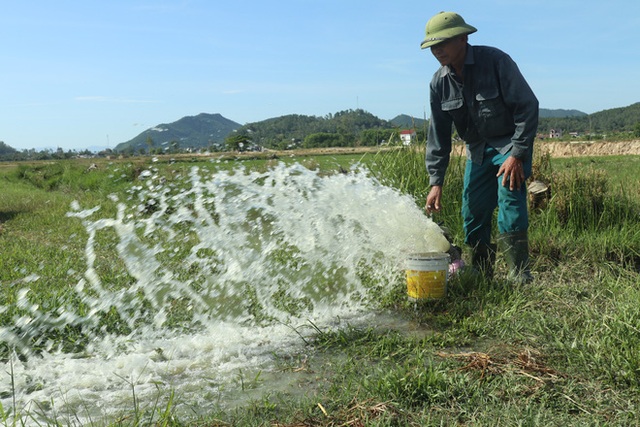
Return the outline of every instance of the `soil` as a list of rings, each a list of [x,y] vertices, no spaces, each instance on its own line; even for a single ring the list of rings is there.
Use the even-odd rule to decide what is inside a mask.
[[[548,141],[536,141],[534,148],[539,154],[549,153],[552,158],[590,156],[634,155],[640,155],[640,140],[624,141],[613,142],[607,141],[561,141]],[[460,155],[464,153],[464,145],[461,144],[454,147],[454,152]]]
[[[640,155],[640,140],[612,142],[602,141],[536,141],[535,149],[542,153],[548,152],[553,157],[605,156],[618,156],[627,154]],[[353,147],[335,148],[328,148],[300,149],[293,151],[276,151],[270,150],[260,153],[225,153],[234,157],[275,157],[295,155],[298,156],[314,156],[326,154],[338,154],[375,153],[381,150],[394,150],[399,147]],[[453,154],[464,155],[464,144],[455,144],[453,148]]]
[[[535,149],[540,153],[548,153],[553,157],[605,156],[616,155],[640,155],[640,140],[622,141],[615,142],[605,141],[536,141]],[[271,152],[280,155],[294,154],[297,155],[314,155],[346,153],[362,153],[369,152],[376,153],[381,147],[349,147],[347,148],[324,148],[292,151],[288,152]],[[464,153],[464,144],[454,146],[454,152]],[[398,147],[392,148],[390,147],[386,149],[394,149]]]
[[[546,141],[536,142],[535,148],[541,152],[548,152],[553,157],[599,156],[620,155],[640,155],[640,140],[633,140],[631,141],[621,141],[617,142],[599,141],[548,142]]]

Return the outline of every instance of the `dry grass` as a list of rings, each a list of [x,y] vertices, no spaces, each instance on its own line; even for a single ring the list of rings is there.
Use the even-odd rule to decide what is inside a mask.
[[[317,407],[321,411],[322,415],[314,418],[308,418],[304,420],[286,424],[275,422],[271,427],[366,427],[379,418],[399,418],[404,416],[400,410],[393,404],[389,402],[377,402],[371,399],[362,401],[354,399],[348,407],[339,411],[333,412],[328,411],[321,403],[317,403]],[[407,426],[418,425],[409,421]]]
[[[540,382],[547,380],[556,380],[567,376],[547,366],[543,363],[541,354],[529,349],[525,349],[505,357],[499,356],[492,356],[486,353],[480,352],[454,353],[438,352],[437,355],[443,358],[451,358],[466,363],[460,370],[465,371],[476,371],[480,373],[480,378],[483,379],[487,375],[496,375],[508,372],[528,377]]]

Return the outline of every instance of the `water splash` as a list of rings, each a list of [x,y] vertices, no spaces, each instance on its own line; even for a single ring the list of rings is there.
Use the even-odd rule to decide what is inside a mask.
[[[133,186],[125,195],[110,195],[117,204],[116,215],[100,217],[101,207],[83,208],[75,201],[67,215],[83,222],[87,235],[85,251],[86,269],[74,287],[74,300],[52,314],[30,303],[27,289],[18,298],[27,314],[19,319],[21,335],[7,328],[0,329],[0,338],[31,358],[12,359],[0,374],[0,384],[10,384],[9,371],[16,386],[8,393],[4,389],[1,404],[7,408],[15,397],[22,408],[33,402],[54,402],[54,412],[95,419],[97,413],[109,416],[131,408],[131,391],[135,388],[137,399],[152,400],[159,390],[174,389],[187,404],[202,409],[223,398],[225,388],[239,369],[269,370],[274,350],[300,347],[300,325],[311,323],[322,327],[343,322],[357,322],[370,315],[369,302],[397,284],[402,263],[409,252],[430,252],[438,242],[424,239],[440,229],[417,208],[414,200],[358,171],[327,176],[300,166],[280,164],[268,172],[214,171],[194,167],[186,177],[166,180],[153,169],[144,172],[142,185]],[[87,339],[81,354],[63,351],[50,344],[34,358],[27,343],[36,341],[42,327],[78,327]],[[96,413],[83,413],[87,407],[95,408]]]

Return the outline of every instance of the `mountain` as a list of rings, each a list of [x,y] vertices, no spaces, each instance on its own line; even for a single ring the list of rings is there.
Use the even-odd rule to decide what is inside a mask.
[[[581,134],[602,134],[620,132],[629,132],[634,131],[640,122],[640,103],[636,103],[628,106],[601,111],[595,113],[578,116],[568,117],[541,117],[538,128],[538,133],[547,133],[552,129],[559,129],[565,132],[577,132]]]
[[[117,145],[114,151],[130,151],[135,152],[148,151],[150,143],[153,148],[168,149],[175,145],[179,149],[208,147],[213,146],[221,146],[228,135],[242,126],[241,125],[218,114],[201,113],[196,116],[187,116],[169,124],[160,124],[146,130],[132,139]]]
[[[576,110],[554,109],[549,109],[539,108],[539,118],[556,118],[579,117],[583,117],[589,114]]]
[[[405,129],[419,129],[426,128],[428,122],[427,120],[414,117],[405,114],[401,114],[390,120],[390,121],[394,126]]]

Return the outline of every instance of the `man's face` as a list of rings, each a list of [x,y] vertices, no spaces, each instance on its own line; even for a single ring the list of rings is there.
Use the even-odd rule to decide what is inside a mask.
[[[449,65],[458,66],[463,65],[466,51],[467,35],[463,35],[448,39],[431,47],[431,52],[442,66]]]

